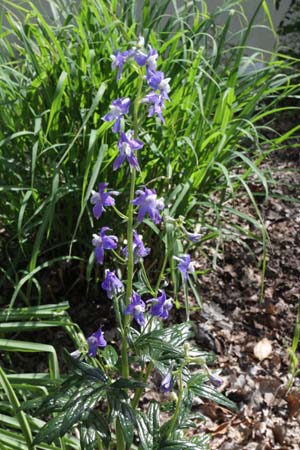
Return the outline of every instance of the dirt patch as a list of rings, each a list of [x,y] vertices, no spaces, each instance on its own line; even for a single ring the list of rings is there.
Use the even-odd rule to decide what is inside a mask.
[[[287,392],[287,388],[290,377],[289,349],[293,335],[300,298],[299,278],[300,274],[300,206],[299,199],[300,187],[299,154],[294,151],[284,155],[287,159],[275,155],[270,162],[275,183],[272,185],[269,199],[260,205],[268,233],[267,266],[265,276],[264,296],[260,299],[262,249],[259,243],[252,243],[253,254],[234,242],[227,243],[223,252],[218,261],[218,270],[200,277],[200,288],[204,303],[203,310],[193,316],[197,326],[197,339],[200,346],[216,352],[224,381],[221,391],[238,404],[240,410],[237,415],[210,403],[204,403],[198,407],[206,418],[206,423],[198,429],[212,434],[211,449],[228,450],[262,450],[275,449],[288,450],[299,449],[300,424],[300,381],[297,377]],[[199,265],[203,266],[206,262],[199,259]]]

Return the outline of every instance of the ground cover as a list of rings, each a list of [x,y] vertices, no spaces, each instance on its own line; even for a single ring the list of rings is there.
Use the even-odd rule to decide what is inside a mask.
[[[270,164],[276,183],[271,189],[270,198],[263,206],[265,221],[269,236],[268,253],[268,261],[265,283],[265,293],[263,303],[259,303],[259,288],[261,281],[261,274],[249,253],[233,243],[226,244],[224,253],[221,257],[219,269],[215,272],[202,277],[202,297],[209,300],[205,305],[197,320],[199,344],[206,348],[216,351],[224,378],[223,392],[238,403],[241,412],[233,414],[210,403],[198,406],[208,419],[204,428],[213,434],[212,449],[287,449],[298,449],[299,444],[300,408],[299,378],[295,379],[289,391],[287,391],[291,377],[291,366],[289,352],[294,333],[300,294],[298,281],[299,277],[299,156],[298,151],[287,151],[282,155],[273,155]],[[260,361],[254,354],[255,345],[265,338],[272,347],[266,358]],[[257,247],[255,253],[258,258],[262,249]],[[249,205],[241,203],[240,207],[248,209]]]

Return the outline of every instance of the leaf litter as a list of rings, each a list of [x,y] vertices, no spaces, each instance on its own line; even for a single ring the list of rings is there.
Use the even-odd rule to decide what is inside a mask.
[[[245,248],[232,241],[225,243],[224,252],[218,262],[218,269],[200,277],[200,293],[204,301],[203,309],[192,316],[196,324],[196,339],[200,347],[216,352],[217,356],[216,368],[221,368],[221,375],[224,381],[220,391],[237,404],[240,412],[234,413],[210,402],[202,402],[198,407],[200,413],[205,417],[205,421],[197,427],[197,432],[207,431],[212,435],[211,450],[300,450],[300,379],[296,377],[288,391],[287,387],[291,376],[288,349],[291,345],[300,297],[299,277],[300,273],[300,205],[299,201],[300,185],[300,161],[298,152],[292,152],[274,154],[269,161],[275,182],[271,190],[269,200],[260,204],[268,234],[267,266],[263,299],[260,301],[261,272],[256,261]],[[252,247],[257,259],[261,261],[262,250],[259,242],[253,242]],[[251,208],[246,199],[241,201],[239,207],[249,213]],[[198,263],[200,267],[205,267],[205,259],[199,256]],[[211,249],[208,244],[204,251],[210,253]]]

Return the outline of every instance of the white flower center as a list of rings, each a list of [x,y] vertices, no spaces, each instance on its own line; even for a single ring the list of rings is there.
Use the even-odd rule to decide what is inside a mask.
[[[147,196],[146,200],[147,204],[151,205],[155,205],[156,203],[157,195],[155,194],[151,194]]]
[[[137,313],[144,312],[145,310],[145,309],[144,305],[136,305],[134,308]]]
[[[94,204],[101,200],[101,197],[99,193],[93,190],[92,191],[91,203]]]
[[[126,142],[123,142],[122,145],[122,152],[127,156],[131,156],[132,152],[130,145]]]
[[[94,246],[98,246],[102,245],[102,239],[99,235],[95,234],[93,234],[93,238],[92,243]]]
[[[169,91],[170,93],[170,89],[169,82],[170,78],[165,78],[167,79],[162,80],[159,85],[159,89],[160,89],[168,93]]]
[[[119,107],[115,105],[111,105],[110,108],[110,113],[116,118],[118,118],[121,113],[121,111],[120,107]]]

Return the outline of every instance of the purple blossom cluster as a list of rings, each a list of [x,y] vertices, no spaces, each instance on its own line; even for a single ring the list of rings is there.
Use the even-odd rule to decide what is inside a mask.
[[[182,273],[184,280],[187,280],[190,272],[191,273],[195,271],[193,260],[192,262],[189,254],[184,254],[177,257],[175,256],[172,258],[178,261],[177,269]]]
[[[150,304],[149,314],[152,316],[155,316],[164,320],[168,319],[170,311],[173,305],[173,300],[167,297],[164,291],[160,291],[161,295],[156,298],[152,298],[146,302]],[[145,317],[146,305],[144,301],[142,300],[140,295],[133,291],[129,304],[125,311],[125,315],[132,315],[136,322],[141,326],[145,325],[146,321]]]
[[[112,56],[112,68],[117,70],[117,80],[121,79],[125,63],[130,59],[135,61],[138,66],[145,67],[146,73],[145,79],[150,90],[139,102],[149,106],[148,117],[156,116],[164,123],[164,118],[162,112],[164,105],[164,101],[169,100],[170,87],[169,83],[170,79],[165,77],[164,73],[157,70],[158,51],[149,45],[146,51],[143,38],[139,38],[137,46],[123,52],[117,51]],[[125,131],[125,116],[129,114],[131,102],[129,97],[121,97],[111,102],[109,112],[101,118],[106,122],[113,122],[112,131],[120,136],[117,143],[118,154],[113,163],[113,169],[118,170],[126,161],[132,170],[139,170],[137,151],[143,148],[144,144],[131,129]],[[155,298],[145,301],[141,297],[137,292],[132,290],[129,303],[125,306],[124,314],[131,316],[142,328],[146,323],[146,315],[163,320],[167,320],[174,301],[167,297],[166,293],[161,289]],[[147,217],[157,225],[162,221],[161,212],[164,208],[164,200],[158,197],[155,189],[144,187],[136,191],[136,196],[131,202],[137,209],[137,225],[141,224]],[[98,191],[92,191],[91,200],[93,207],[93,216],[99,220],[107,208],[115,206],[115,198],[119,192],[108,189],[108,183],[102,182],[98,184]],[[94,247],[96,260],[99,264],[103,264],[106,251],[113,251],[117,249],[118,243],[118,237],[112,234],[108,234],[110,228],[105,226],[100,229],[99,233],[93,235],[92,243]],[[113,270],[106,269],[101,286],[109,299],[117,298],[124,290],[124,285]],[[150,248],[144,246],[143,237],[134,228],[132,238],[132,251],[135,265],[150,253]],[[101,328],[88,337],[88,355],[92,357],[96,356],[98,348],[105,347],[106,343],[103,332]],[[195,270],[189,254],[184,254],[174,258],[178,260],[178,269],[182,273],[184,280],[188,279],[189,274]],[[161,391],[167,393],[172,389],[173,383],[172,375],[169,371],[164,377],[161,384]],[[201,236],[194,233],[187,233],[191,242],[198,242]],[[121,249],[124,256],[128,260],[128,244]]]
[[[106,347],[107,343],[105,339],[101,328],[99,328],[99,329],[90,336],[89,336],[87,340],[88,346],[88,355],[91,357],[96,357],[98,347],[99,348]]]
[[[135,229],[133,232],[133,253],[134,261],[135,263],[139,262],[140,259],[146,257],[150,252],[150,248],[145,247],[143,242],[142,235],[139,235]],[[126,259],[128,258],[128,246],[125,246],[122,251]]]
[[[173,382],[172,374],[171,372],[167,372],[167,373],[164,377],[161,382],[160,388],[161,392],[165,394],[169,393],[172,389],[174,383]]]
[[[143,191],[138,189],[136,192],[137,197],[132,201],[133,205],[137,206],[139,207],[138,216],[138,223],[141,223],[147,214],[155,224],[159,224],[161,221],[161,217],[159,213],[164,207],[164,203],[163,199],[157,199],[157,195],[155,189],[149,189],[145,187]]]
[[[157,70],[157,66],[158,54],[157,50],[148,45],[147,50],[145,47],[144,39],[139,36],[137,46],[132,48],[132,49],[121,52],[118,49],[111,57],[113,70],[117,69],[117,80],[121,80],[124,65],[129,60],[134,60],[138,66],[146,68],[146,74],[145,78],[148,86],[151,90],[141,99],[141,103],[147,104],[149,108],[148,111],[148,117],[156,116],[164,123],[163,110],[165,100],[169,100],[169,93],[171,89],[169,84],[170,78],[166,78],[163,72]],[[122,107],[122,102],[129,100],[130,99],[118,99],[112,103],[110,112],[103,117],[103,120],[108,121],[116,120],[113,129],[114,132],[120,132],[120,123],[121,117],[128,113],[126,106]]]
[[[107,183],[99,183],[98,188],[98,192],[92,190],[91,203],[96,206],[94,206],[93,210],[93,214],[96,219],[99,219],[104,211],[105,211],[104,207],[107,206],[114,206],[115,204],[115,199],[111,196],[115,195],[114,196],[119,194],[119,192],[115,191],[105,192],[106,189],[108,185]]]

